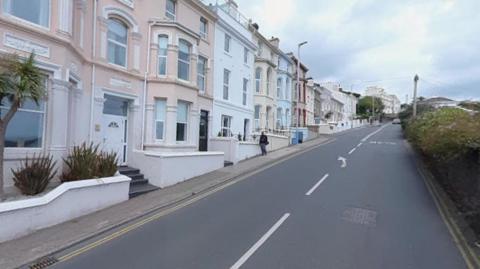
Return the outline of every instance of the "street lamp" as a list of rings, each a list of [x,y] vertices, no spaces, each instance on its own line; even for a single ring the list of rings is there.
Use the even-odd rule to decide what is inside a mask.
[[[298,103],[300,99],[300,47],[308,43],[309,42],[305,41],[298,44],[297,59],[297,94],[296,99],[295,114],[297,115],[296,120],[295,126],[298,127],[299,123],[299,118],[300,116],[298,110]]]

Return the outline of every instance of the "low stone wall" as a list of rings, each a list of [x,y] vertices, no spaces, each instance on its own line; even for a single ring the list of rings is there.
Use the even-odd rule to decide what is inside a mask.
[[[267,146],[267,150],[270,151],[271,151],[286,147],[290,144],[289,142],[289,138],[285,136],[276,135],[272,134],[267,134],[269,145]],[[304,136],[304,141],[306,140]]]
[[[260,148],[257,142],[251,141],[239,141],[235,138],[231,137],[226,138],[222,137],[218,137],[216,138],[211,138],[209,141],[209,148],[216,151],[224,152],[225,156],[225,161],[236,163],[242,160],[261,154]]]
[[[144,151],[133,151],[129,163],[134,167],[138,168],[148,178],[150,183],[159,187],[165,187],[170,186],[194,177],[202,175],[221,168],[224,166],[224,153],[215,151],[216,152],[166,152]]]
[[[55,225],[102,209],[124,201],[128,200],[129,186],[131,178],[121,175],[112,177],[68,182],[63,183],[46,194],[25,199],[5,202],[0,203],[0,242],[2,242],[20,237],[31,233],[37,230]]]

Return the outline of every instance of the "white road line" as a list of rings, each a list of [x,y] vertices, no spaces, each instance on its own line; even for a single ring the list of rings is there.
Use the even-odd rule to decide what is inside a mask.
[[[329,174],[325,174],[327,175],[323,175],[325,176],[317,182],[305,195],[310,196],[321,183],[328,178]]]
[[[263,235],[246,253],[233,265],[229,268],[232,269],[237,269],[241,267],[255,252],[255,251],[263,245],[268,239],[281,225],[290,215],[290,213],[286,213]]]
[[[386,124],[377,130],[371,133],[362,139],[361,141],[364,142],[374,135],[378,133],[386,127],[389,125]]]
[[[350,156],[357,148],[356,147],[354,148],[350,151],[348,153]]]
[[[360,143],[356,146],[359,147],[363,145],[363,143]]]

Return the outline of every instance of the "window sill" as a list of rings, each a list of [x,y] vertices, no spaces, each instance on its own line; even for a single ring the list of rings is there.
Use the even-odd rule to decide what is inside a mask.
[[[125,66],[123,66],[109,62],[107,62],[109,66],[125,71],[128,71],[128,68]]]
[[[229,52],[225,51],[223,51],[224,54],[231,58],[233,57]]]
[[[40,29],[46,31],[50,31],[50,22],[51,16],[49,19],[49,24],[48,26],[44,26],[39,24],[34,23],[16,16],[8,13],[4,11],[3,14],[6,17],[18,23],[25,24],[28,26],[35,27],[33,28]]]

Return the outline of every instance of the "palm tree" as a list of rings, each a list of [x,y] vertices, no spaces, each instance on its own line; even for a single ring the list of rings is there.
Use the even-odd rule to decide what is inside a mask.
[[[41,100],[46,96],[44,81],[44,77],[35,63],[35,54],[31,53],[29,57],[25,59],[20,58],[17,54],[8,54],[0,56],[0,105],[9,108],[6,112],[0,111],[0,194],[3,193],[4,182],[3,173],[4,160],[5,136],[8,124],[14,116],[20,106],[27,100],[32,100],[38,105]]]

